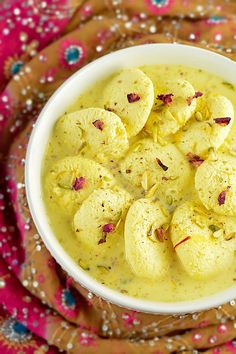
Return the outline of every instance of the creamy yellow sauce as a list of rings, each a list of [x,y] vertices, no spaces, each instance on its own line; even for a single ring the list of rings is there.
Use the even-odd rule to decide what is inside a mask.
[[[91,276],[101,283],[113,289],[138,298],[149,300],[174,302],[172,301],[191,300],[210,295],[234,285],[236,274],[235,261],[223,271],[204,279],[195,279],[187,273],[177,257],[176,252],[172,252],[170,268],[166,276],[159,279],[149,279],[136,276],[132,271],[125,257],[124,244],[124,238],[121,232],[114,245],[109,245],[105,251],[99,245],[94,252],[81,242],[72,228],[73,214],[64,212],[50,197],[50,193],[44,188],[48,174],[54,163],[62,158],[70,156],[71,152],[63,145],[57,143],[54,132],[48,143],[42,175],[42,182],[44,193],[44,200],[50,224],[59,241],[68,254]],[[140,68],[153,82],[168,80],[184,79],[190,82],[197,91],[201,91],[205,95],[212,92],[223,95],[229,99],[236,109],[236,89],[222,79],[204,71],[183,66],[156,65],[158,66],[147,66]],[[68,108],[67,113],[74,112],[83,108],[96,107],[104,108],[104,98],[102,92],[111,78],[97,83],[81,96]],[[108,160],[102,163],[114,176],[118,185],[125,189],[136,199],[143,197],[142,193],[125,180],[120,173],[116,162]],[[193,184],[195,170],[191,169],[191,182],[183,194],[181,201],[197,199]],[[233,147],[236,143],[236,122],[235,122],[226,141]],[[140,139],[149,136],[143,129],[138,135],[129,139],[130,146]],[[167,138],[171,142],[176,143],[177,134]],[[221,148],[222,152],[226,146],[225,142]],[[95,158],[86,153],[87,158]],[[176,207],[175,203],[172,208]]]

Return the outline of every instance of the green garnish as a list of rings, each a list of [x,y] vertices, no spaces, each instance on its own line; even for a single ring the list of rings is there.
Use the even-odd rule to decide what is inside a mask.
[[[82,260],[80,258],[78,262],[80,266],[83,270],[88,271],[90,270],[90,267]]]
[[[216,231],[220,230],[220,228],[218,226],[214,225],[209,225],[209,229],[213,232],[217,232]]]
[[[223,82],[222,83],[222,84],[232,90],[235,90],[234,85],[229,82],[225,82],[227,81]]]
[[[102,271],[106,271],[106,272],[110,271],[111,267],[104,265],[97,265],[97,269],[98,268]]]

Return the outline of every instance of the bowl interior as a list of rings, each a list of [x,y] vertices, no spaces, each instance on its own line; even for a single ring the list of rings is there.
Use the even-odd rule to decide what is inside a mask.
[[[143,65],[166,64],[180,64],[205,70],[223,78],[224,80],[236,85],[236,63],[227,58],[212,52],[194,47],[175,44],[148,44],[124,49],[107,55],[89,64],[70,77],[54,94],[49,100],[42,111],[32,132],[27,151],[25,172],[27,197],[32,217],[39,233],[50,252],[64,270],[83,286],[99,296],[120,306],[148,313],[183,313],[194,312],[217,306],[236,297],[236,286],[211,296],[191,301],[175,302],[171,303],[163,302],[152,302],[127,296],[110,289],[102,285],[82,270],[70,257],[61,246],[53,233],[48,220],[42,198],[41,183],[41,170],[46,146],[54,125],[59,116],[63,114],[79,95],[96,82],[125,67],[137,67]]]

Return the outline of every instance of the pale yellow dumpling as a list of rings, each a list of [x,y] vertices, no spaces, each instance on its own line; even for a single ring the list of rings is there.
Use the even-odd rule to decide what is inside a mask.
[[[54,130],[55,141],[58,145],[61,151],[66,151],[68,156],[73,155],[77,155],[82,147],[84,142],[83,137],[83,133],[80,126],[77,124],[77,120],[75,118],[75,113],[71,113],[73,114],[64,114],[61,118],[60,117],[56,123]]]
[[[56,125],[56,134],[61,143],[62,149],[65,141],[67,146],[71,153],[76,155],[82,146],[85,155],[89,153],[93,155],[99,160],[103,160],[107,158],[119,158],[124,155],[129,146],[126,130],[120,118],[114,113],[98,108],[89,108],[74,112],[74,113],[67,114],[60,118]]]
[[[105,108],[113,111],[120,117],[124,124],[129,138],[136,135],[141,131],[145,124],[151,111],[154,100],[154,90],[152,81],[140,70],[135,68],[131,68],[123,71],[112,79],[105,88],[104,93],[104,104]]]
[[[69,214],[75,212],[83,201],[92,193],[94,189],[101,188],[111,188],[115,183],[114,178],[110,172],[98,163],[92,160],[77,156],[73,156],[62,159],[58,161],[52,166],[45,179],[45,187],[51,201],[59,205],[64,212]]]
[[[217,213],[221,215],[227,215],[236,216],[236,158],[232,156],[225,154],[219,154],[216,156],[216,160],[207,159],[197,170],[195,178],[195,186],[198,193],[200,199],[203,204],[208,210],[212,210]]]
[[[134,145],[130,150],[125,159],[121,161],[120,165],[121,173],[130,184],[147,194],[151,189],[151,191],[155,190],[156,196],[163,198],[163,202],[172,200],[173,204],[180,199],[182,193],[188,186],[191,181],[191,169],[187,160],[177,148],[172,144],[162,146],[150,139],[143,139]]]
[[[198,99],[198,113],[196,113],[195,117],[186,128],[177,135],[177,145],[184,154],[191,152],[200,156],[205,159],[212,150],[217,150],[223,143],[227,137],[233,124],[234,116],[234,109],[232,104],[226,97],[219,95],[209,95]],[[215,120],[218,118],[229,118],[229,125],[217,124]]]
[[[232,218],[230,219],[210,213],[203,207],[197,203],[188,201],[178,207],[174,212],[171,224],[171,239],[176,252],[182,265],[187,273],[192,277],[199,279],[206,277],[208,277],[226,269],[231,265],[234,260],[235,241],[234,237],[236,232],[236,219]]]
[[[195,98],[191,100],[191,104],[188,104],[188,100],[195,96],[195,91],[192,85],[186,80],[179,79],[177,80],[168,80],[162,83],[157,87],[155,104],[154,105],[152,111],[145,127],[148,133],[154,137],[154,139],[161,137],[165,137],[171,134],[175,133],[187,122],[193,114],[195,110],[196,106],[196,100]],[[163,103],[158,97],[160,95],[166,95],[171,93],[171,98],[172,102],[168,105]]]
[[[115,188],[113,189],[97,189],[84,201],[74,217],[73,224],[73,228],[77,237],[81,242],[89,247],[99,249],[110,246],[115,247],[117,237],[122,237],[123,227],[123,219],[132,199],[129,193],[119,188]],[[104,231],[104,227],[107,228],[108,233]]]
[[[162,208],[158,202],[153,202],[147,199],[139,199],[133,203],[128,212],[125,223],[125,230],[124,234],[125,240],[125,256],[134,274],[139,277],[155,279],[163,277],[168,271],[170,263],[171,251],[170,242],[163,237],[163,239],[158,239],[157,230],[170,221],[170,216],[166,210]]]

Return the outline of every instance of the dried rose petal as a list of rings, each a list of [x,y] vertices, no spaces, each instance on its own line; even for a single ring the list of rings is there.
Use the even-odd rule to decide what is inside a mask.
[[[115,225],[113,223],[110,223],[103,225],[102,229],[103,233],[103,234],[102,238],[98,241],[98,245],[106,242],[107,235],[108,233],[112,233],[115,229]]]
[[[203,93],[199,91],[195,92],[195,95],[187,98],[186,100],[189,106],[192,104],[193,99],[200,97],[204,94]]]
[[[161,227],[155,230],[157,239],[161,242],[163,242],[168,239],[164,229]]]
[[[97,120],[92,123],[94,126],[96,128],[102,131],[103,129],[104,124],[101,120]]]
[[[197,167],[201,165],[204,161],[201,157],[190,152],[187,155],[189,162],[192,166]]]
[[[102,244],[106,242],[107,235],[105,232],[102,237],[98,242],[98,245]]]
[[[138,101],[140,100],[140,96],[136,93],[129,93],[128,95],[127,93],[127,98],[129,103],[133,103]]]
[[[203,93],[199,91],[198,91],[196,92],[195,93],[194,98],[197,98],[203,96]]]
[[[108,224],[103,225],[103,229],[102,229],[104,233],[110,233],[114,231],[115,227],[116,226],[112,223],[108,223]]]
[[[104,105],[104,109],[110,112],[114,112],[114,110],[108,106],[106,105]]]
[[[218,197],[218,202],[220,206],[224,204],[225,204],[226,196],[227,192],[231,189],[231,186],[228,186],[227,189],[221,192]]]
[[[172,103],[172,97],[175,95],[171,93],[172,94],[161,94],[157,96],[157,99],[161,100],[164,104],[169,105]]]
[[[175,245],[174,248],[175,249],[180,245],[185,242],[191,239],[191,238],[192,237],[188,236],[186,237]]]
[[[214,119],[215,123],[220,125],[222,126],[226,126],[230,123],[231,119],[230,117],[226,117],[222,118],[216,118]]]
[[[83,189],[86,185],[87,184],[87,180],[83,177],[79,177],[78,179],[77,176],[72,186],[72,189],[76,191]]]
[[[159,166],[165,171],[169,170],[168,169],[168,167],[162,163],[160,159],[158,158],[156,158],[156,160]]]

